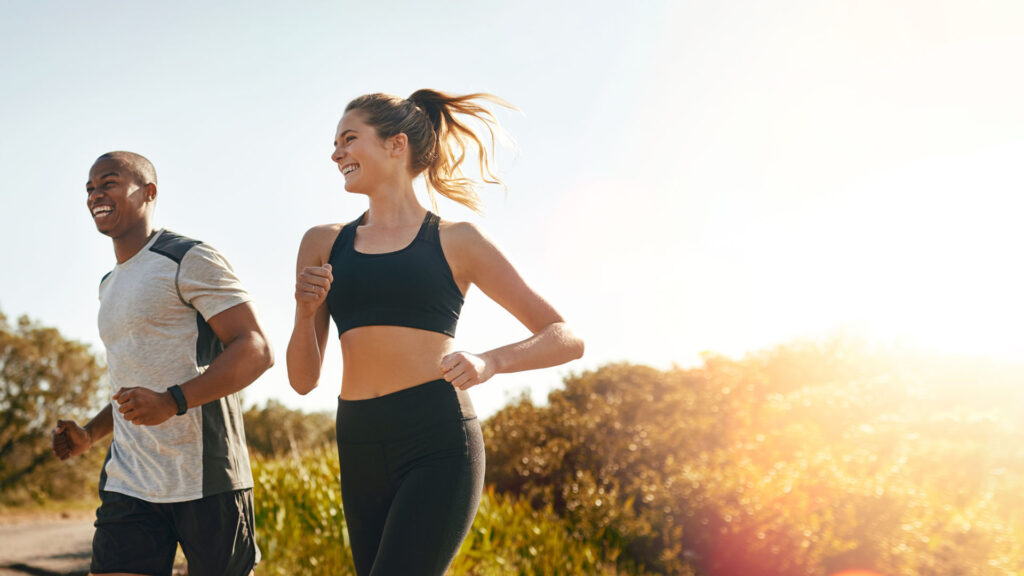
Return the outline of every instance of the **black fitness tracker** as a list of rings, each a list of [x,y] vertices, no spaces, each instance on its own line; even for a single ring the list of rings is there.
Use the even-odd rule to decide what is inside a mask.
[[[183,415],[187,412],[188,408],[187,402],[183,392],[177,384],[167,389],[173,398],[177,406],[177,410],[176,415]]]

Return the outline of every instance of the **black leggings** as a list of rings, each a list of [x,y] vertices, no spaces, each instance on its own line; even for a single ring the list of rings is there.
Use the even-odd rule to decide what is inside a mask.
[[[442,575],[447,569],[471,527],[482,494],[485,460],[481,430],[467,392],[456,389],[444,380],[436,380],[377,398],[356,401],[340,400],[337,415],[337,432],[343,505],[356,571],[360,576],[411,575]]]

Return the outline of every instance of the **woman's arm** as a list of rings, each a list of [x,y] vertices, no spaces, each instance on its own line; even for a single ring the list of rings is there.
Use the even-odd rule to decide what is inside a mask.
[[[300,245],[296,270],[296,308],[294,326],[287,350],[286,362],[289,381],[293,389],[303,396],[318,386],[329,330],[329,314],[325,301],[333,279],[331,267],[327,262],[331,245],[338,232],[337,226],[320,226],[309,230],[304,236]]]
[[[514,372],[555,366],[582,357],[584,350],[583,341],[575,335],[558,312],[526,283],[496,245],[474,225],[467,223],[455,223],[443,228],[442,244],[459,286],[475,284],[488,296],[508,311],[533,333],[529,338],[479,354],[456,352],[448,355],[441,361],[441,370],[445,379],[462,389],[484,382],[496,373]]]

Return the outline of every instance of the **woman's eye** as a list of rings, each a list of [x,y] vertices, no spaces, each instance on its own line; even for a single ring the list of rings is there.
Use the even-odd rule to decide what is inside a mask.
[[[354,136],[347,136],[345,140],[346,143],[350,142],[356,139],[356,137]]]

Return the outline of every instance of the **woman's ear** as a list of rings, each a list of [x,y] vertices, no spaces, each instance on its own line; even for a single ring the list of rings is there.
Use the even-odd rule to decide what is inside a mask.
[[[404,133],[400,133],[389,138],[390,151],[392,156],[399,156],[407,150],[408,146],[408,136]]]

